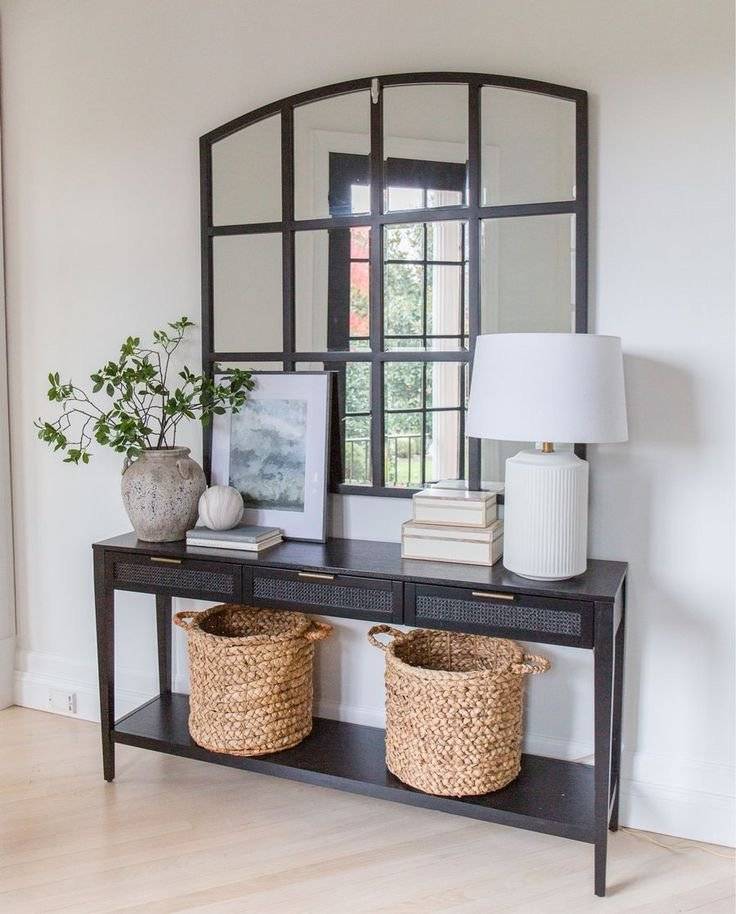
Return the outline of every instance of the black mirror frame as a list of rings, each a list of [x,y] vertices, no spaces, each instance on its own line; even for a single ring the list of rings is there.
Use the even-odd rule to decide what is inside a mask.
[[[392,360],[472,362],[474,343],[480,329],[480,232],[482,219],[553,214],[574,214],[576,239],[575,281],[576,297],[575,332],[588,332],[588,96],[583,90],[522,78],[461,72],[426,72],[367,77],[325,86],[278,100],[230,121],[200,137],[201,298],[202,364],[204,373],[212,375],[218,362],[281,362],[285,371],[294,371],[298,362],[342,363],[358,360],[371,363],[371,439],[372,485],[350,485],[334,480],[332,490],[340,493],[400,497],[410,497],[416,489],[387,487],[384,483],[384,457],[383,371],[374,368]],[[383,225],[455,219],[460,215],[468,224],[469,320],[469,346],[468,350],[387,352],[383,348],[382,231]],[[384,212],[383,95],[384,87],[427,83],[468,85],[468,205],[404,212]],[[481,90],[487,85],[566,99],[576,104],[575,199],[552,202],[481,206]],[[370,225],[370,352],[297,352],[295,346],[295,232],[300,231]],[[296,220],[294,214],[294,111],[297,106],[357,91],[371,91],[370,214]],[[282,239],[283,350],[276,352],[222,352],[214,349],[213,238],[221,235],[280,232]],[[282,219],[276,222],[213,226],[212,204],[212,144],[277,113],[281,115]],[[470,489],[479,489],[481,478],[481,440],[468,439],[468,480]],[[209,479],[211,460],[211,430],[204,429],[204,469]],[[576,453],[584,457],[585,446],[576,445]]]

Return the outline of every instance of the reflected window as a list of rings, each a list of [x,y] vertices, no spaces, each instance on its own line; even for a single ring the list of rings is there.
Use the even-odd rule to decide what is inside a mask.
[[[416,488],[445,479],[460,478],[464,473],[466,445],[464,434],[465,374],[459,362],[423,362],[397,361],[384,365],[384,436],[385,479],[388,486]]]
[[[388,226],[384,230],[384,337],[386,350],[423,349],[454,350],[467,348],[468,336],[467,279],[467,225],[463,222],[449,221]]]

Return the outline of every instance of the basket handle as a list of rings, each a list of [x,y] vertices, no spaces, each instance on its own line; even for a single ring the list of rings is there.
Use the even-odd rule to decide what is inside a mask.
[[[185,621],[188,619],[196,620],[201,614],[200,612],[188,610],[183,610],[174,614],[173,618],[173,622],[184,630],[187,631],[191,630],[194,626],[194,621]]]
[[[314,642],[322,640],[330,635],[333,630],[333,626],[327,623],[322,622],[315,619],[311,619],[311,627],[305,632],[303,637],[310,642]]]
[[[404,633],[399,630],[384,624],[380,624],[372,627],[367,634],[368,641],[374,646],[385,652],[389,644],[385,644],[379,641],[375,637],[376,634],[388,634],[395,638],[402,636]]]
[[[549,660],[538,655],[528,654],[524,653],[522,662],[518,663],[512,663],[511,666],[512,671],[521,675],[528,674],[535,675],[548,671],[551,665]]]

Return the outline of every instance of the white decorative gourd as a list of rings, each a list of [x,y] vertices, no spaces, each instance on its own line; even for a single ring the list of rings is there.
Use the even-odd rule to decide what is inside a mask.
[[[200,522],[210,529],[215,530],[228,530],[234,527],[241,521],[244,510],[244,505],[242,496],[238,490],[230,486],[214,485],[207,489],[201,496],[199,500],[199,512]]]

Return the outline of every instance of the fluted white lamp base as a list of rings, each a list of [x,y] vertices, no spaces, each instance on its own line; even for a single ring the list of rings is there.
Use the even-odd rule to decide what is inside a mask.
[[[562,580],[584,573],[587,565],[588,464],[570,451],[543,452],[539,450],[523,450],[506,461],[504,524],[504,567],[515,574],[538,580]]]

